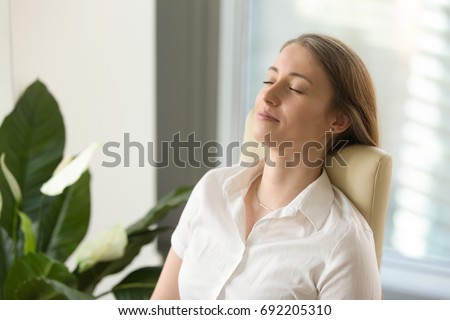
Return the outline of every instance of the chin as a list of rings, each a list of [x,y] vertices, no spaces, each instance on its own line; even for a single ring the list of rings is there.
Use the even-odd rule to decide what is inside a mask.
[[[253,132],[254,140],[261,143],[263,145],[275,147],[274,142],[277,146],[278,144],[284,140],[280,140],[280,137],[272,131],[270,130],[265,130],[262,128],[256,128],[256,126]],[[266,142],[271,142],[269,143],[264,143]]]

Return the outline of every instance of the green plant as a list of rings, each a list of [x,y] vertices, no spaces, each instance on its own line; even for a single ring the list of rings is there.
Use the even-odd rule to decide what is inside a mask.
[[[158,234],[168,229],[160,227],[152,227],[172,209],[182,204],[188,199],[191,188],[182,186],[163,198],[141,219],[124,230],[123,250],[118,254],[102,259],[79,265],[71,272],[64,263],[80,244],[86,233],[90,218],[90,172],[84,167],[70,184],[61,189],[60,193],[50,196],[41,192],[44,184],[57,175],[55,170],[62,160],[65,141],[65,132],[63,119],[56,101],[42,82],[37,81],[28,87],[17,103],[14,109],[4,120],[0,129],[0,298],[7,299],[94,299],[93,293],[96,286],[105,276],[119,272],[132,262],[142,247],[153,241]],[[111,290],[117,299],[148,299],[159,276],[161,267],[147,267],[136,270],[127,276]]]

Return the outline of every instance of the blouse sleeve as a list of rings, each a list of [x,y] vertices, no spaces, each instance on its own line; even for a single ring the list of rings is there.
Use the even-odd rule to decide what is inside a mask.
[[[199,182],[194,188],[188,200],[182,213],[179,221],[177,226],[174,231],[171,237],[171,243],[172,247],[179,258],[183,260],[184,253],[189,243],[190,233],[191,229],[191,225],[196,214],[198,210],[198,203],[197,199],[199,190],[198,192]]]
[[[372,232],[370,229],[365,229],[359,226],[354,226],[346,232],[333,249],[326,264],[324,271],[321,276],[318,283],[318,299],[353,299],[374,300],[381,299],[381,285]]]

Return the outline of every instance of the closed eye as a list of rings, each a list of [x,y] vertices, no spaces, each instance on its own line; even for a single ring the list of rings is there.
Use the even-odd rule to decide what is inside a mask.
[[[289,87],[290,90],[300,94],[304,93],[303,92],[299,90],[297,90],[291,87]]]
[[[303,94],[303,92],[292,87],[289,87],[290,90],[294,92],[299,94]],[[272,85],[276,82],[272,81],[263,81],[263,84],[268,85]]]

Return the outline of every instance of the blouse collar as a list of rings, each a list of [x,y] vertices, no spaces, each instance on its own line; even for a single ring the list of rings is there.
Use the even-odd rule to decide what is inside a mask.
[[[328,216],[334,197],[333,187],[327,175],[326,170],[322,170],[321,174],[316,180],[311,183],[301,192],[287,205],[271,212],[265,217],[276,218],[294,216],[300,213],[307,217],[316,231],[320,230]],[[261,174],[264,167],[264,159],[262,159],[254,166],[248,167],[240,166],[241,170],[226,179],[223,185],[223,196],[229,201],[236,196],[244,197],[253,181]]]

